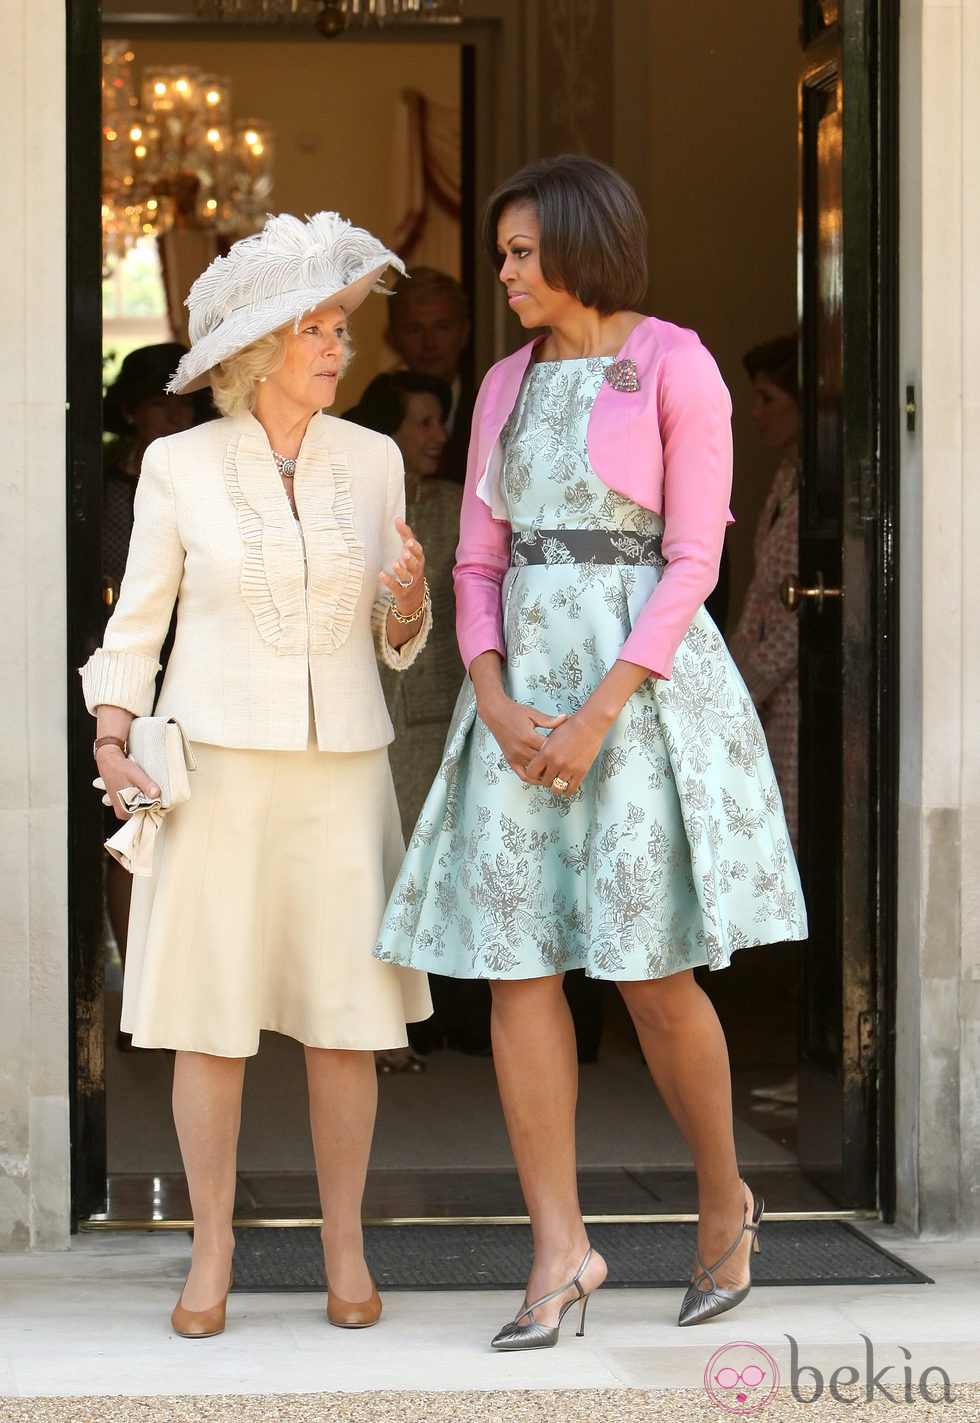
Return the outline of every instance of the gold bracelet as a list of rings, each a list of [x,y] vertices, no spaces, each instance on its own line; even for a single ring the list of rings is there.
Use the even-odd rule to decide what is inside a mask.
[[[391,615],[399,625],[406,626],[414,624],[421,618],[430,602],[430,592],[427,579],[423,578],[423,597],[417,609],[409,615],[402,614],[397,607],[394,597],[391,597],[389,610]]]

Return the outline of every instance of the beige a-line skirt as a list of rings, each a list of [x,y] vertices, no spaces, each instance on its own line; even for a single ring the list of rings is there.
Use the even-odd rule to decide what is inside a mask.
[[[156,839],[152,877],[134,879],[126,959],[121,1025],[138,1046],[180,1049],[236,1058],[257,1052],[260,1030],[273,1030],[313,1047],[368,1050],[406,1045],[406,1022],[424,1020],[432,1011],[425,974],[374,960],[372,950],[387,898],[404,851],[386,748],[350,753],[243,750],[196,743],[190,800],[167,815]]]

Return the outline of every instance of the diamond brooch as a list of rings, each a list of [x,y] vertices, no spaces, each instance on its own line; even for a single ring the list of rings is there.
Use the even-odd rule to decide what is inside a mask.
[[[640,387],[636,362],[630,358],[623,358],[607,366],[604,371],[604,378],[616,391],[630,393],[638,391]]]

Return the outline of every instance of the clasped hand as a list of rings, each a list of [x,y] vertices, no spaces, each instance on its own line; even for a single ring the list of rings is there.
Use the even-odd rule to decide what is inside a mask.
[[[527,783],[552,788],[556,793],[571,795],[577,791],[599,752],[607,729],[598,725],[581,709],[571,715],[550,716],[513,700],[502,691],[479,709],[479,714],[497,741],[507,762],[519,777]],[[553,786],[556,779],[567,784]]]

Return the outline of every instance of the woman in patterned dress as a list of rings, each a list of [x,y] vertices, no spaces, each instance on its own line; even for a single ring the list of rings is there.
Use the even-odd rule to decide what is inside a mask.
[[[779,452],[780,462],[758,521],[754,542],[754,569],[739,619],[728,645],[759,713],[779,786],[794,850],[798,843],[798,699],[799,619],[783,605],[780,595],[782,580],[798,566],[799,498],[797,339],[795,335],[776,338],[751,349],[742,359],[755,391],[751,414],[764,447]]]
[[[499,1350],[554,1345],[562,1315],[603,1283],[606,1265],[589,1247],[577,1194],[574,1131],[577,1079],[574,1033],[562,989],[563,971],[574,968],[618,983],[654,1080],[691,1149],[699,1187],[698,1261],[678,1322],[692,1324],[735,1306],[749,1289],[749,1253],[763,1210],[740,1176],[735,1156],[727,1047],[716,1013],[694,979],[695,966],[723,968],[737,947],[805,937],[805,909],[777,789],[755,709],[702,602],[715,582],[728,513],[731,478],[730,401],[715,364],[694,333],[637,312],[646,287],[646,225],[632,190],[603,163],[567,155],[526,167],[491,195],[483,214],[483,239],[522,326],[546,332],[488,372],[476,404],[455,577],[460,648],[470,679],[461,692],[439,775],[425,804],[386,915],[376,953],[386,961],[492,981],[494,1066],[532,1228],[535,1252],[523,1307],[492,1341]]]

